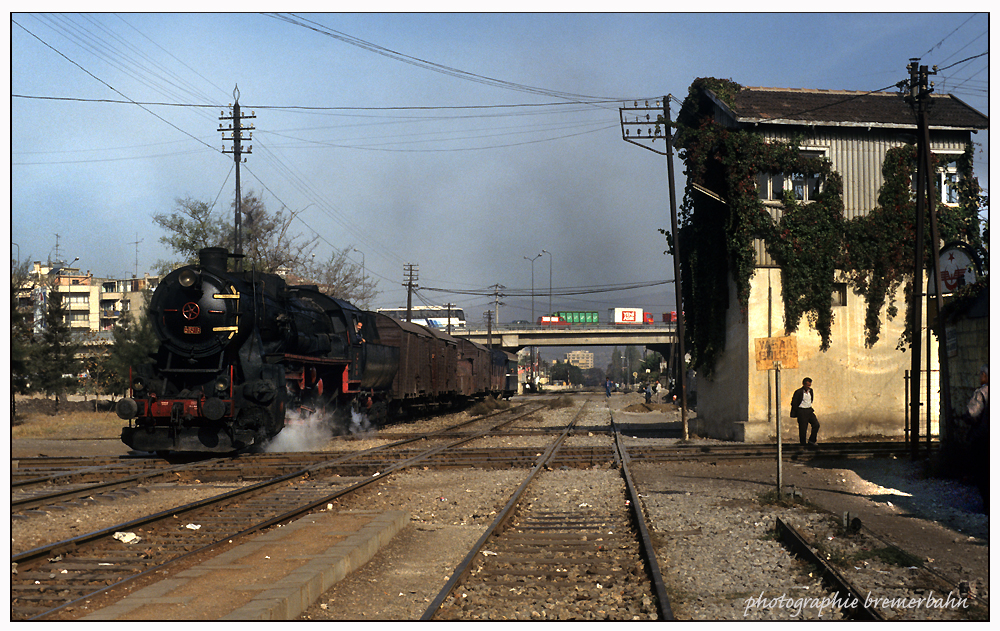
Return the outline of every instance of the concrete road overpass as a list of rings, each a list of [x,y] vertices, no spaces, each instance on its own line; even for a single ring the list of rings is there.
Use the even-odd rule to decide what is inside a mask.
[[[531,325],[518,326],[504,325],[488,334],[486,329],[476,329],[468,328],[458,331],[452,331],[453,337],[461,337],[485,345],[499,346],[512,353],[529,346],[644,346],[659,353],[667,357],[677,340],[676,324],[635,325],[599,325],[574,325],[562,327]]]

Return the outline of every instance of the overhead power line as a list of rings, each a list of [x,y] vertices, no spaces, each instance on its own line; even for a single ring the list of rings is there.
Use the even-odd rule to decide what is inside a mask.
[[[494,109],[558,107],[617,103],[619,99],[595,99],[581,102],[577,101],[569,102],[565,101],[538,103],[488,104],[433,106],[319,106],[297,105],[273,105],[251,104],[244,107],[265,110],[270,109],[314,111],[318,112],[357,111],[439,111]],[[11,94],[11,98],[79,102],[107,103],[135,105],[199,108],[218,108],[223,106],[219,103],[186,103],[155,101],[144,102],[127,99],[64,97],[37,95]]]
[[[621,99],[610,97],[597,97],[548,89],[497,79],[458,69],[401,53],[335,30],[309,19],[292,14],[268,14],[273,18],[287,22],[377,54],[408,64],[443,74],[482,84],[523,92],[567,99],[576,102],[582,100],[603,99],[616,102]]]
[[[206,146],[212,147],[192,134],[182,129],[173,123],[163,118],[150,110],[146,107],[134,101],[124,94],[80,65],[27,29],[16,21],[12,19],[12,23],[16,25],[51,50],[112,91],[120,95],[131,104],[136,105],[166,124],[178,131],[193,139],[197,142]]]
[[[533,295],[538,296],[568,296],[625,291],[662,285],[672,283],[674,280],[659,280],[646,282],[627,284],[584,287],[555,288],[550,291],[540,290],[533,291],[526,289],[505,289],[502,295],[508,297],[528,297]],[[472,289],[456,289],[421,287],[422,291],[429,291],[451,293],[461,295],[486,296],[493,296],[495,292],[494,288]]]

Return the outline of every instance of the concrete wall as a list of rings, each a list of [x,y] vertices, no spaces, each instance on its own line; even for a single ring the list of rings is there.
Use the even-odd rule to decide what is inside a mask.
[[[989,321],[988,306],[985,315],[979,314],[974,317],[963,316],[956,321],[947,325],[948,334],[953,337],[953,343],[946,353],[949,369],[951,404],[954,416],[958,416],[967,411],[967,405],[975,390],[980,387],[978,372],[981,366],[989,363]]]
[[[896,297],[899,314],[894,321],[886,321],[884,314],[880,339],[872,349],[865,348],[864,314],[865,306],[863,298],[847,291],[847,306],[835,307],[830,349],[820,352],[820,337],[804,317],[795,332],[798,354],[798,368],[781,370],[780,416],[785,441],[798,441],[797,422],[789,416],[790,399],[804,377],[811,377],[816,395],[815,408],[820,425],[819,441],[858,436],[902,436],[904,432],[906,396],[905,372],[910,368],[910,353],[896,350],[896,345],[905,324],[905,302],[902,289]],[[727,320],[727,347],[712,379],[699,378],[697,416],[692,423],[692,432],[709,437],[750,442],[773,441],[775,434],[775,372],[756,370],[754,339],[785,335],[780,270],[773,268],[760,268],[752,280],[750,301],[746,316],[741,313],[735,298],[735,287],[731,285],[730,308]],[[931,385],[935,395],[931,402],[933,431],[937,432],[936,373],[932,373],[936,382]],[[932,369],[937,370],[937,345],[934,339],[932,349]],[[921,418],[922,434],[927,421]]]

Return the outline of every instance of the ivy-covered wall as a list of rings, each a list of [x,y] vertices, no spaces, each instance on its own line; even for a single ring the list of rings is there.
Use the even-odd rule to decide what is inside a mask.
[[[680,243],[687,344],[695,369],[711,378],[726,347],[726,313],[736,307],[746,318],[752,279],[758,267],[754,241],[761,242],[781,270],[781,306],[787,335],[797,331],[803,318],[818,335],[820,352],[838,342],[831,335],[835,314],[831,302],[836,275],[841,274],[852,292],[865,301],[864,344],[869,349],[881,340],[884,322],[905,315],[907,301],[896,301],[900,287],[907,298],[912,290],[915,207],[910,180],[916,169],[916,147],[904,143],[886,152],[877,204],[864,215],[845,219],[843,198],[845,182],[828,159],[802,155],[799,147],[809,144],[808,130],[792,130],[789,142],[766,141],[760,130],[731,128],[718,123],[718,111],[704,91],[709,90],[735,111],[735,97],[744,88],[731,80],[704,78],[693,81],[675,125],[679,156],[684,162],[687,181],[681,212]],[[988,256],[978,213],[984,197],[972,170],[973,148],[969,142],[959,163],[959,205],[936,205],[942,241],[962,240],[975,248],[985,262]],[[797,201],[789,190],[780,197],[780,219],[775,219],[757,193],[760,174],[810,174],[823,182],[818,195],[808,202]],[[901,351],[909,345],[908,322],[895,342]],[[928,208],[925,253],[929,258],[930,246]],[[714,192],[722,202],[700,191],[698,187]],[[735,293],[728,291],[730,282],[735,283]]]

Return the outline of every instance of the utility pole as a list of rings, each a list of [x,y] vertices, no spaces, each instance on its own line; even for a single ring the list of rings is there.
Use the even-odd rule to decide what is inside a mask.
[[[677,329],[679,360],[676,367],[679,375],[681,417],[683,433],[681,438],[686,441],[689,437],[687,417],[685,350],[684,340],[685,336],[684,315],[681,285],[680,261],[681,257],[676,203],[673,161],[672,132],[669,104],[670,95],[663,96],[662,103],[656,101],[652,107],[647,100],[642,103],[634,101],[631,107],[620,107],[620,118],[623,136],[623,140],[665,156],[668,175],[669,197],[673,243],[673,264],[676,308],[677,312]],[[665,139],[665,147],[662,152],[656,148],[655,141],[661,138]],[[624,112],[637,112],[633,120],[629,120]],[[662,118],[658,115],[662,105]]]
[[[940,242],[937,219],[937,204],[935,196],[935,184],[932,169],[933,164],[927,115],[928,103],[934,84],[928,82],[928,76],[937,73],[937,65],[931,73],[926,65],[919,65],[919,59],[913,58],[907,66],[910,76],[908,83],[909,92],[906,99],[916,110],[918,120],[916,206],[912,303],[910,312],[912,343],[911,352],[910,435],[912,456],[917,457],[919,452],[920,386],[921,320],[924,255],[924,222],[925,208],[929,210],[931,238],[931,257],[936,288],[936,301],[939,315],[943,306],[939,253]],[[947,401],[949,386],[946,360],[941,365],[939,388],[942,401]],[[942,407],[945,418],[939,418],[939,425],[947,423],[949,406],[946,402]],[[930,363],[928,359],[928,418],[930,413]],[[930,353],[930,338],[928,334],[928,349]],[[928,442],[930,438],[930,428],[928,423]],[[928,319],[928,333],[932,325]]]
[[[234,101],[228,116],[222,111],[219,121],[231,121],[227,128],[221,122],[218,131],[222,133],[222,140],[233,142],[231,148],[227,150],[224,143],[222,152],[234,154],[235,170],[235,191],[234,248],[234,255],[242,256],[241,208],[242,204],[240,182],[240,164],[246,160],[241,154],[252,154],[252,144],[245,149],[242,144],[244,140],[252,140],[253,124],[244,127],[242,122],[243,118],[256,118],[253,111],[250,116],[244,116],[241,112],[239,102],[240,93],[237,85],[233,91]],[[247,130],[247,136],[242,135]],[[231,135],[227,138],[227,133]]]
[[[500,298],[506,296],[499,291],[507,288],[501,284],[496,284],[492,286],[493,291],[495,320],[499,325],[500,320],[499,311],[499,306],[507,304],[500,301]]]
[[[411,323],[412,317],[412,297],[413,291],[419,286],[416,284],[419,274],[419,265],[409,264],[404,264],[404,277],[405,281],[402,285],[408,289],[407,298],[406,321]]]
[[[487,348],[492,350],[492,334],[493,312],[489,310],[483,314],[487,325],[487,342],[488,340]]]

